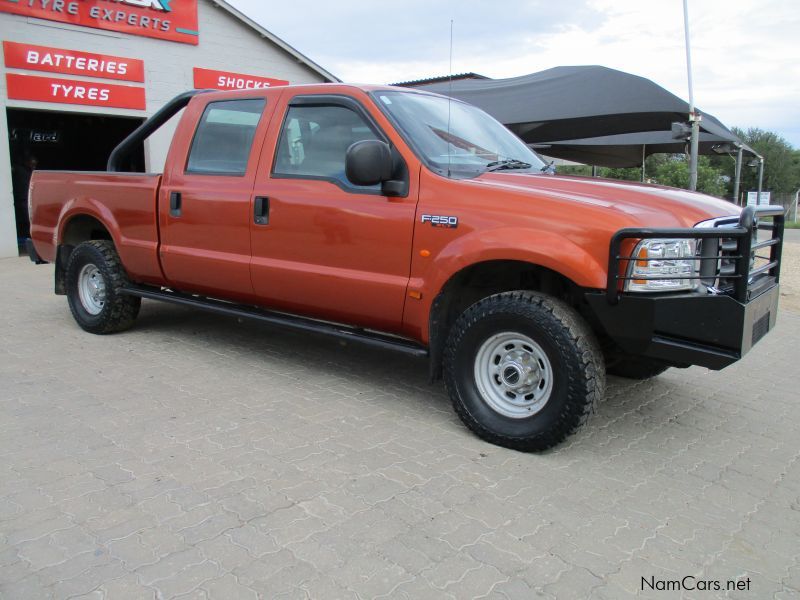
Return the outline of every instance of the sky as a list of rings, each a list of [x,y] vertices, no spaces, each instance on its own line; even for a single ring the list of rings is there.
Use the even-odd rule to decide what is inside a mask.
[[[314,0],[295,3],[293,11],[262,0],[229,0],[233,5],[343,81],[381,84],[445,75],[450,72],[450,28],[453,21],[452,73],[475,72],[494,78],[513,77],[563,65],[600,65],[647,77],[682,98],[689,100],[687,77],[682,0],[406,0],[401,3],[376,0]],[[688,0],[695,104],[730,127],[758,127],[776,132],[800,149],[800,2],[793,0]]]

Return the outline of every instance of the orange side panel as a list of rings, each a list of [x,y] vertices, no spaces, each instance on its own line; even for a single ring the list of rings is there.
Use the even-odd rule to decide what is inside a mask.
[[[62,243],[65,230],[73,218],[82,215],[94,217],[108,229],[128,273],[133,280],[154,284],[162,284],[163,278],[157,257],[158,237],[156,222],[156,193],[162,176],[151,174],[101,173],[36,171],[32,178],[32,192],[31,236],[38,253],[46,260],[54,262],[57,244]]]

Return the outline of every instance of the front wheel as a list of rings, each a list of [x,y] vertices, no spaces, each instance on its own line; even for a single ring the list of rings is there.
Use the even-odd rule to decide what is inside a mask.
[[[138,314],[141,302],[140,298],[122,294],[121,289],[127,281],[127,277],[112,242],[105,240],[92,240],[80,244],[71,252],[66,269],[67,300],[74,318],[81,328],[94,334],[106,334],[126,330],[133,324]]]
[[[523,451],[542,451],[557,445],[574,432],[585,422],[597,402],[604,394],[605,370],[601,351],[593,333],[577,313],[563,302],[535,292],[517,291],[494,295],[479,301],[464,312],[453,326],[446,345],[444,364],[445,382],[456,412],[465,424],[482,439],[494,444]]]

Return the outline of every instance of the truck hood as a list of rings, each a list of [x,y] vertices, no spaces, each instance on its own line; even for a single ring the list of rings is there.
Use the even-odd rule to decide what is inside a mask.
[[[719,217],[737,215],[742,211],[739,207],[729,202],[702,194],[669,187],[607,179],[559,176],[513,172],[484,173],[472,182],[497,188],[501,188],[513,193],[601,207],[619,212],[628,225],[648,227],[692,227],[699,222]]]

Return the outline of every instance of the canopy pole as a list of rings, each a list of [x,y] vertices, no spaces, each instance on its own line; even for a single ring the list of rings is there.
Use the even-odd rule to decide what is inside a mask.
[[[645,166],[646,158],[646,144],[642,144],[642,153],[641,176],[641,180],[643,184],[646,180],[646,164]]]
[[[696,113],[694,104],[692,71],[688,9],[688,0],[683,0],[687,69],[688,77],[689,99],[689,119],[691,126],[691,146],[689,160],[689,189],[693,191],[697,189],[697,169],[699,142],[699,137],[700,117]]]
[[[764,158],[760,156],[759,160],[758,173],[758,185],[757,204],[760,205],[761,203],[761,197],[763,186],[763,178],[764,162]]]
[[[733,200],[736,205],[740,205],[740,200],[739,195],[740,191],[741,171],[743,154],[743,150],[741,146],[738,146],[737,150],[735,170],[734,185],[734,191]]]

